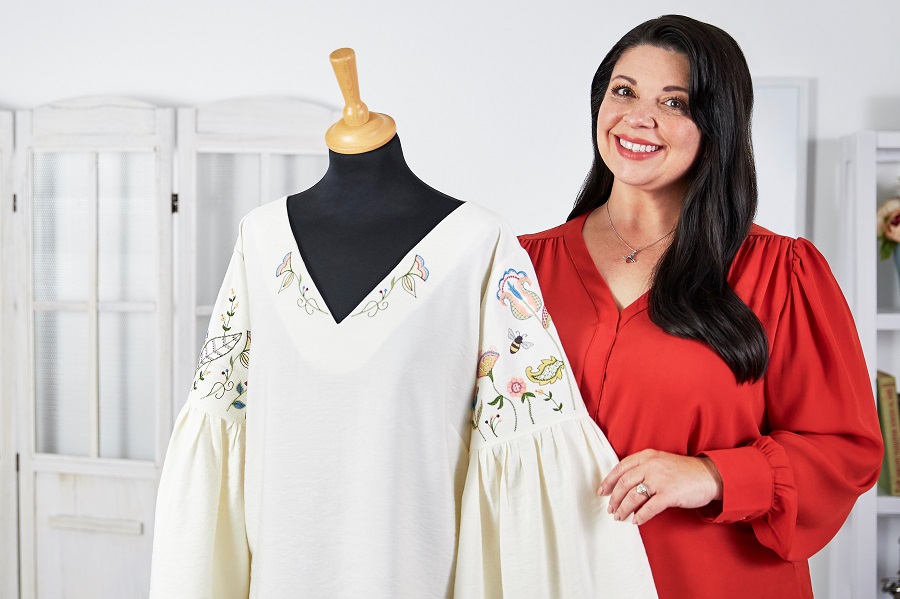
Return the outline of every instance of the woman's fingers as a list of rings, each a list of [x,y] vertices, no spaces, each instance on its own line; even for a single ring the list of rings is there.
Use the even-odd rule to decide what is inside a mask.
[[[634,524],[643,524],[670,507],[694,508],[704,506],[714,499],[720,499],[722,495],[721,479],[710,459],[682,456],[651,450],[644,450],[622,460],[603,480],[597,493],[610,496],[608,510],[617,520],[624,520],[633,513]]]

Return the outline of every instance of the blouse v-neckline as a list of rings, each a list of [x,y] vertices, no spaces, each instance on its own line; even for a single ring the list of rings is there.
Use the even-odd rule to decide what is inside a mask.
[[[287,201],[289,196],[285,195],[278,201],[281,207],[279,222],[281,234],[286,237],[291,255],[297,257],[291,259],[292,267],[304,277],[310,292],[314,293],[315,298],[325,306],[326,310],[321,311],[337,326],[343,325],[355,317],[367,313],[366,307],[373,301],[379,301],[376,297],[385,286],[385,282],[396,279],[398,283],[403,276],[397,273],[407,265],[412,265],[414,257],[419,257],[421,250],[440,229],[466,207],[468,203],[463,203],[446,216],[413,246],[389,271],[387,275],[363,296],[361,300],[345,318],[339,322],[335,318],[319,289],[305,262],[291,228],[287,208]],[[424,267],[427,274],[427,263]],[[427,261],[427,256],[422,258]]]
[[[649,304],[649,290],[645,292],[620,310],[608,285],[593,260],[584,238],[583,229],[590,211],[573,219],[567,223],[564,238],[575,267],[595,308],[598,318],[604,313],[615,313],[618,317],[618,327],[622,326],[635,315],[648,308]]]

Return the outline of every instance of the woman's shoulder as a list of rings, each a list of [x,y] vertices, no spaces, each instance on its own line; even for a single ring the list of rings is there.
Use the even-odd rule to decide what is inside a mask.
[[[540,232],[524,234],[518,236],[519,241],[524,245],[529,244],[539,244],[544,241],[557,239],[565,237],[568,230],[571,225],[572,221],[568,221],[557,226]]]
[[[809,240],[778,234],[758,225],[754,224],[734,259],[729,280],[740,296],[751,303],[753,298],[767,298],[772,299],[773,295],[786,295],[793,286],[803,287],[824,285],[838,287],[833,274],[826,260],[817,248]]]
[[[802,237],[796,238],[776,233],[759,225],[754,223],[739,251],[739,255],[744,254],[759,259],[780,257],[786,259],[791,263],[798,260],[808,260],[826,263],[825,259],[813,243]]]

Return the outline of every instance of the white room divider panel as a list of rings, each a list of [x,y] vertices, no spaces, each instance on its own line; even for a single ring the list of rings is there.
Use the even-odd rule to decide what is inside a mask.
[[[176,336],[173,399],[175,413],[185,401],[194,373],[193,368],[207,329],[212,308],[234,246],[240,219],[253,208],[283,196],[306,189],[319,180],[327,168],[327,147],[323,139],[326,129],[342,116],[339,110],[314,103],[290,99],[256,98],[223,101],[196,108],[183,108],[178,111],[179,190],[178,195],[176,266]]]
[[[0,367],[0,420],[0,597],[17,597],[17,501],[14,402],[14,390],[10,384],[12,372],[9,367],[9,359],[15,350],[11,345],[11,321],[9,314],[15,264],[13,257],[11,218],[15,207],[12,186],[13,114],[8,112],[0,112],[0,266]]]
[[[170,428],[172,299],[171,274],[172,223],[171,202],[174,129],[173,111],[122,98],[89,98],[56,103],[16,114],[16,188],[20,197],[14,225],[20,232],[20,274],[16,286],[17,356],[20,472],[21,582],[22,599],[76,597],[107,598],[144,597],[148,591],[153,519],[157,482]]]

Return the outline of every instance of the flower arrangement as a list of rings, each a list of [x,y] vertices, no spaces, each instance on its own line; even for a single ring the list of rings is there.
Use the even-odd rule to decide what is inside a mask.
[[[880,242],[879,249],[879,255],[882,260],[890,258],[900,241],[900,190],[897,195],[887,200],[879,207],[876,218],[877,224],[877,236]]]

